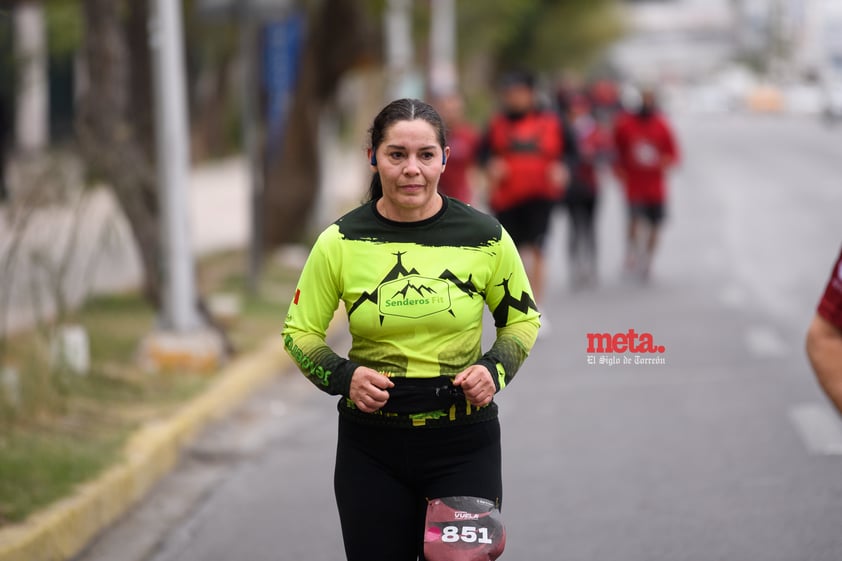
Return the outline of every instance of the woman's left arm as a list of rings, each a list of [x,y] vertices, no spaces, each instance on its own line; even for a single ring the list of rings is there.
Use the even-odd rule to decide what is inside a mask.
[[[496,391],[500,390],[510,383],[533,347],[540,327],[540,314],[534,301],[528,278],[518,252],[508,233],[503,228],[496,258],[497,263],[486,293],[486,301],[494,317],[496,329],[496,339],[492,346],[476,363],[487,368],[491,375]]]
[[[497,329],[497,337],[491,349],[480,358],[477,362],[458,374],[454,379],[453,384],[462,388],[466,398],[476,407],[481,407],[490,403],[494,395],[510,383],[517,371],[528,355],[528,348],[521,341],[534,341],[537,335],[538,323],[537,321],[520,322],[517,326],[508,326]]]

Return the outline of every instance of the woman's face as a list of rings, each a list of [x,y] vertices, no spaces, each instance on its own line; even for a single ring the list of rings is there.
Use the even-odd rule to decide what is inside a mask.
[[[433,216],[441,207],[441,199],[436,192],[439,178],[444,169],[443,154],[434,127],[423,119],[397,121],[386,129],[383,140],[376,150],[377,165],[373,167],[380,177],[383,189],[383,196],[377,203],[378,211],[387,218],[399,221],[419,221]],[[444,157],[449,156],[449,147],[445,147]]]

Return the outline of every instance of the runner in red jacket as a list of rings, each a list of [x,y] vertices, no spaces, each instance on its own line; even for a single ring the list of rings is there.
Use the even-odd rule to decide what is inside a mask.
[[[648,278],[654,253],[657,246],[659,231],[664,218],[667,196],[666,174],[668,170],[679,162],[679,148],[672,130],[666,118],[657,108],[654,90],[644,90],[641,105],[637,112],[622,114],[617,120],[614,130],[614,138],[616,153],[615,172],[625,188],[629,212],[628,240],[626,266],[630,272],[639,274],[643,279]],[[641,249],[641,228],[644,223],[649,228]]]
[[[443,118],[448,129],[448,140],[450,148],[450,154],[447,161],[447,168],[440,178],[438,188],[440,193],[460,200],[469,204],[473,204],[474,194],[474,187],[471,182],[471,172],[476,163],[481,137],[479,131],[465,118],[463,97],[458,92],[437,97],[435,105],[439,113]]]
[[[544,268],[543,244],[549,227],[552,209],[562,196],[567,179],[567,171],[562,160],[563,137],[561,123],[555,112],[539,108],[536,102],[534,76],[525,72],[512,72],[504,78],[502,86],[503,109],[492,119],[483,142],[480,159],[486,164],[489,180],[489,204],[494,214],[513,239],[522,257],[537,303],[542,303]]]

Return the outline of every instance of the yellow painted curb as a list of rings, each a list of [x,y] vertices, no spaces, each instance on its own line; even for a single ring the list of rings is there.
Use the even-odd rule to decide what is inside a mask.
[[[33,515],[23,523],[0,530],[0,561],[65,561],[77,554],[104,528],[110,524],[146,494],[149,489],[176,465],[181,448],[209,421],[222,417],[257,389],[292,364],[285,351],[281,337],[277,335],[255,352],[234,360],[207,391],[188,403],[171,418],[143,427],[130,438],[125,447],[123,461],[92,481],[79,487],[75,494]]]

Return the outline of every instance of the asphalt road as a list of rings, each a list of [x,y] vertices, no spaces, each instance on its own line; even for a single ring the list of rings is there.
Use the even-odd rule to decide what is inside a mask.
[[[543,308],[551,324],[513,384],[498,396],[503,430],[505,496],[503,509],[509,543],[503,559],[539,560],[708,561],[712,560],[837,561],[842,558],[842,424],[817,388],[803,353],[804,333],[842,241],[842,190],[837,165],[842,159],[842,129],[828,129],[813,121],[766,117],[695,117],[682,118],[676,123],[686,159],[673,177],[670,216],[651,282],[642,286],[621,276],[623,210],[615,185],[606,182],[600,216],[600,285],[592,290],[571,291],[564,256],[566,220],[559,215],[548,250],[551,260],[548,298]],[[334,561],[344,558],[331,487],[336,427],[335,401],[314,389],[301,375],[282,376],[229,420],[211,429],[189,451],[182,466],[151,495],[149,500],[90,548],[78,561],[252,561],[287,560]],[[663,359],[663,364],[635,364],[635,352],[616,356],[621,364],[589,364],[587,333],[627,333],[648,333],[665,352],[641,357]]]

